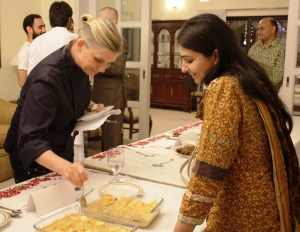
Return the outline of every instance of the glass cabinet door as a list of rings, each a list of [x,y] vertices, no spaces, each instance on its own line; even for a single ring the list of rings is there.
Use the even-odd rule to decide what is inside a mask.
[[[167,29],[163,29],[159,32],[158,37],[158,50],[157,54],[158,58],[157,64],[157,68],[170,68],[170,34],[168,30]]]
[[[179,29],[175,32],[174,45],[173,43],[174,51],[174,55],[173,53],[174,59],[173,58],[174,62],[174,68],[177,69],[181,69],[181,57],[179,53],[179,49],[177,45],[177,37],[180,31],[180,29]]]

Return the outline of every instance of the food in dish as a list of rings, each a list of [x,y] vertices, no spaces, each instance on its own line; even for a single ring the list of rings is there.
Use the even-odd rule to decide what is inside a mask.
[[[193,143],[185,143],[184,145],[178,146],[175,148],[176,152],[180,153],[181,154],[186,156],[190,156],[195,148],[195,144]]]
[[[121,191],[117,189],[107,191],[98,191],[94,189],[89,190],[85,191],[84,195],[87,201],[85,209],[86,207],[89,211],[93,211],[101,214],[123,219],[124,220],[132,221],[136,223],[141,227],[145,227],[149,226],[152,222],[158,215],[163,207],[164,201],[162,197],[150,195],[143,193],[139,193],[122,190]],[[77,197],[76,201],[80,202],[82,194],[81,192]]]
[[[86,231],[104,231],[104,232],[108,231],[112,232],[123,231],[128,231],[133,232],[137,231],[138,227],[137,223],[114,217],[97,212],[89,210],[85,207],[78,205],[76,206],[72,206],[57,213],[39,221],[33,225],[34,229],[38,232],[57,231]],[[69,230],[66,228],[57,228],[53,229],[54,222],[60,226],[77,226]]]
[[[175,132],[167,132],[166,134],[165,132],[165,137],[169,139],[174,139],[175,141],[180,134],[181,136],[181,133]]]
[[[117,199],[111,194],[104,194],[100,199],[96,200],[89,204],[88,209],[93,210],[97,209],[98,207],[102,208],[104,213],[111,211],[107,208],[103,208],[106,207],[110,207],[110,209],[115,209],[115,210],[117,214],[117,210],[119,214],[118,216],[122,216],[123,212],[126,211],[132,211],[144,213],[149,213],[158,205],[158,201],[154,200],[148,203],[137,199],[133,199],[129,197],[117,198]]]
[[[110,225],[102,221],[87,217],[78,213],[73,213],[71,214],[66,216],[60,219],[55,220],[54,222],[49,225],[42,228],[44,232],[61,231],[94,231],[97,229],[96,231],[111,232],[130,232],[130,230]]]
[[[173,132],[172,135],[172,137],[177,137],[182,134],[178,132]]]
[[[157,215],[160,211],[153,211],[160,203],[157,199],[153,199],[149,202],[143,201],[143,200],[130,197],[125,197],[115,198],[115,196],[111,194],[104,194],[101,198],[97,199],[92,202],[88,204],[87,209],[109,215],[114,217],[121,218],[126,220],[133,221],[138,223],[140,227],[145,227],[149,225]]]

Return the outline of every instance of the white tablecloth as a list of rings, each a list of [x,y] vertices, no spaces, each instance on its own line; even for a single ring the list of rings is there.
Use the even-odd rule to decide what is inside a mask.
[[[124,149],[126,160],[125,164],[120,173],[133,177],[178,187],[185,188],[183,181],[181,180],[180,171],[179,172],[181,166],[189,157],[178,153],[172,148],[176,140],[166,138],[164,134],[162,134],[130,144],[130,146],[120,146],[125,148]],[[81,162],[89,167],[101,170],[110,170],[106,160],[106,152],[101,153],[85,159]],[[200,133],[201,122],[197,122],[186,126],[175,129],[171,132],[186,133],[195,131],[195,136]],[[162,167],[156,166],[161,163],[164,163]]]
[[[155,195],[163,197],[165,203],[158,217],[146,228],[140,228],[139,231],[146,231],[165,232],[172,231],[177,220],[177,216],[181,202],[185,189],[184,185],[180,178],[179,169],[181,165],[187,158],[175,152],[172,148],[167,149],[162,147],[174,146],[175,140],[165,138],[164,133],[129,145],[133,150],[126,149],[126,163],[121,172],[125,175],[119,176],[123,181],[138,185],[143,188],[144,192],[147,194]],[[26,212],[25,209],[30,193],[46,187],[51,186],[65,180],[61,177],[54,174],[49,175],[42,181],[43,177],[39,177],[10,187],[6,189],[0,190],[0,204],[15,208],[19,208],[23,209],[23,213],[16,217],[11,218],[7,224],[0,228],[0,231],[7,232],[14,232],[18,231],[27,232],[34,232],[33,224],[40,220],[60,211],[68,206],[61,208],[40,217],[37,216],[36,212]],[[89,180],[85,182],[85,188],[98,188],[103,185],[108,183],[114,176],[89,171]],[[104,152],[82,160],[83,163],[101,169],[109,169],[107,165]],[[177,128],[172,131],[182,133],[194,130],[198,133],[201,126],[201,122]],[[205,224],[197,227],[196,231],[204,231]],[[15,196],[9,197],[5,196],[6,193],[14,193],[18,192]],[[152,164],[163,163],[168,162],[161,167],[156,167]],[[142,152],[152,156],[146,156],[138,154],[134,151]],[[69,206],[77,204],[74,198],[74,202]],[[44,199],[50,201],[55,201],[55,199]],[[155,182],[162,182],[166,184],[157,183]],[[137,178],[131,177],[136,176]]]
[[[184,194],[184,189],[171,186],[136,179],[126,176],[121,176],[121,179],[126,182],[136,184],[143,188],[145,193],[153,195],[157,195],[163,197],[165,203],[158,217],[146,228],[139,228],[139,231],[146,231],[165,232],[172,231],[177,220],[177,216],[183,194]],[[27,232],[34,232],[33,224],[44,218],[49,216],[67,207],[67,206],[45,215],[38,217],[35,212],[30,213],[23,211],[23,213],[16,217],[10,219],[10,220],[7,224],[0,228],[0,231],[7,232],[14,232],[18,231]],[[3,198],[0,200],[0,204],[16,208],[20,208],[24,209],[26,205],[31,192],[35,191],[42,188],[47,187],[64,180],[63,178],[58,177],[49,179],[52,179],[39,184],[30,189],[21,191],[20,194],[10,198]],[[113,177],[110,175],[91,172],[89,174],[89,180],[85,184],[85,188],[97,188],[109,182]],[[206,225],[201,225],[194,231],[203,231]],[[56,199],[44,199],[52,201]]]

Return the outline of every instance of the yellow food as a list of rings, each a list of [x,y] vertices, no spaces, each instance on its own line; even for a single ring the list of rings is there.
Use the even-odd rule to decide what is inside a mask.
[[[153,202],[147,203],[137,199],[133,199],[129,197],[117,198],[119,199],[115,200],[114,196],[109,194],[104,194],[101,198],[94,201],[89,204],[88,209],[106,214],[116,217],[120,217],[128,220],[140,222],[140,226],[144,224],[148,224],[153,218],[150,212],[157,206],[158,202],[154,200]]]
[[[129,232],[130,230],[115,226],[113,226],[109,225],[104,222],[81,215],[78,213],[73,213],[63,218],[55,220],[54,222],[47,226],[43,228],[42,227],[43,231],[48,232]]]

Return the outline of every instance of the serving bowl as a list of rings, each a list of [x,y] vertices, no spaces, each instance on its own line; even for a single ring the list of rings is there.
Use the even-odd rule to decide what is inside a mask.
[[[37,222],[33,225],[34,229],[38,232],[45,232],[50,231],[45,229],[45,227],[60,219],[62,219],[73,214],[80,214],[81,216],[85,216],[93,220],[95,219],[99,225],[93,226],[93,231],[102,231],[101,222],[103,222],[107,225],[112,226],[115,230],[113,231],[127,231],[134,232],[138,230],[138,224],[132,221],[130,221],[119,218],[114,217],[94,211],[90,210],[86,207],[83,207],[79,205],[76,205],[63,210],[53,215],[41,220]],[[54,231],[66,231],[64,230],[59,230],[59,228],[56,228],[58,229]],[[83,220],[86,220],[86,217],[82,217]],[[81,223],[86,225],[89,223]],[[74,224],[78,224],[79,222],[78,223],[74,223]],[[85,230],[83,231],[87,231],[89,230]]]
[[[164,204],[164,201],[162,197],[150,195],[145,193],[137,193],[129,191],[110,190],[108,194],[104,191],[99,192],[97,189],[87,189],[83,195],[84,195],[87,201],[86,206],[87,209],[104,214],[123,219],[135,222],[142,228],[148,227],[159,214]],[[77,195],[77,201],[80,202],[81,194]],[[107,201],[110,197],[111,201]]]

